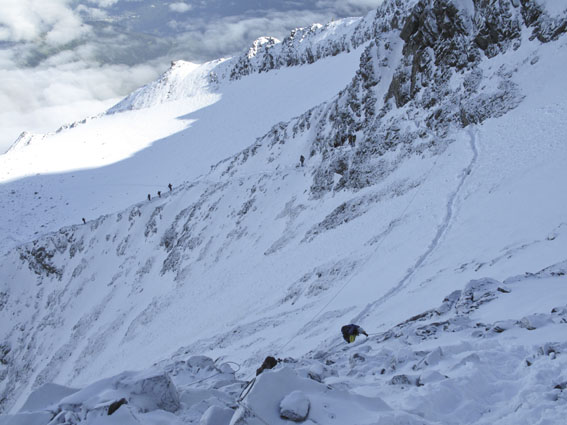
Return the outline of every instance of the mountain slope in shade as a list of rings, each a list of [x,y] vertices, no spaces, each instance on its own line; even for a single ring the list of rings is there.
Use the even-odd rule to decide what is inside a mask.
[[[0,178],[4,183],[0,190],[6,201],[0,208],[0,226],[4,249],[69,224],[80,222],[82,217],[93,219],[106,212],[119,210],[166,189],[169,182],[176,186],[209,171],[210,166],[250,145],[276,122],[289,119],[330,98],[349,81],[359,62],[360,49],[339,56],[327,58],[308,66],[296,67],[233,82],[228,81],[211,83],[209,74],[224,63],[213,62],[199,66],[182,61],[178,62],[158,81],[139,91],[111,110],[136,109],[128,112],[110,114],[65,127],[55,134],[43,135],[24,135],[7,154],[0,156]],[[150,110],[137,107],[155,105]]]
[[[169,153],[162,166],[188,178],[172,192],[79,225],[68,226],[6,252],[0,264],[0,276],[6,276],[0,299],[3,328],[2,368],[3,407],[16,415],[33,389],[39,399],[47,393],[41,386],[54,382],[74,393],[22,414],[72,423],[212,423],[215,415],[227,424],[280,423],[279,402],[294,390],[301,390],[311,405],[311,423],[542,423],[564,417],[565,324],[566,199],[562,194],[565,179],[567,87],[561,71],[567,61],[566,14],[553,4],[515,1],[494,4],[435,1],[408,2],[388,1],[372,17],[343,23],[368,39],[358,45],[336,33],[327,39],[319,26],[309,29],[324,43],[310,65],[294,59],[270,42],[261,44],[248,67],[238,58],[183,73],[175,67],[161,80],[138,91],[94,125],[158,116],[159,112],[202,101],[188,130],[239,135],[231,120],[243,116],[237,108],[221,109],[234,89],[239,100],[265,98],[274,105],[293,91],[320,93],[324,79],[335,78],[334,93],[263,129],[265,115],[259,119],[257,141],[224,161],[200,148],[200,173],[183,170],[173,136],[113,166],[74,173],[66,179],[102,176],[113,169],[150,173],[133,167],[147,151]],[[274,371],[261,375],[245,400],[237,402],[244,383],[268,354],[288,359]],[[354,320],[372,335],[350,346],[340,339],[339,328]],[[109,404],[125,396],[129,401],[116,418],[105,415]],[[189,78],[202,70],[204,89],[195,89]],[[326,54],[330,45],[346,46],[343,52]],[[234,80],[233,69],[251,69]],[[87,130],[88,123],[67,132]],[[311,81],[293,79],[313,75]]]

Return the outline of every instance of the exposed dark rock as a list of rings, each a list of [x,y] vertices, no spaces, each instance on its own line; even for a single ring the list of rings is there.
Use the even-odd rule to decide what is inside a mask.
[[[11,349],[10,345],[6,342],[0,344],[0,364],[4,365],[8,364],[8,356],[11,351]]]
[[[403,375],[395,375],[395,376],[391,378],[390,383],[392,385],[405,385],[409,386],[414,384],[407,375],[401,374]]]
[[[108,407],[108,411],[107,413],[108,415],[112,415],[115,411],[119,409],[122,405],[127,404],[127,400],[124,398],[114,402]]]
[[[48,276],[53,275],[60,279],[62,278],[63,270],[59,268],[52,262],[55,252],[53,249],[48,249],[44,246],[38,246],[35,242],[32,247],[22,248],[20,250],[20,259],[26,262],[31,271],[40,276]]]

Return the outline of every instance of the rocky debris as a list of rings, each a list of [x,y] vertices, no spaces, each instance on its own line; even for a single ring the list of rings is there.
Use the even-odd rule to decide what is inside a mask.
[[[418,383],[418,378],[416,377],[411,377],[407,375],[403,374],[399,375],[396,375],[391,378],[389,382],[392,385],[398,385],[402,386],[417,385]]]
[[[498,297],[497,292],[503,292],[498,290],[501,284],[501,283],[493,279],[487,278],[478,280],[474,280],[468,283],[465,288],[455,306],[457,313],[464,314],[468,314],[477,309],[483,304],[492,301]]]
[[[310,402],[306,395],[300,390],[292,392],[283,398],[280,404],[280,417],[296,422],[301,422],[307,419],[310,407]]]
[[[35,414],[44,419],[36,409],[47,409],[54,422],[76,425],[101,421],[112,411],[113,418],[127,424],[135,418],[141,423],[151,423],[146,414],[165,415],[172,424],[177,420],[204,425],[259,425],[265,422],[275,424],[285,420],[308,423],[323,423],[330,418],[345,424],[355,423],[349,414],[354,406],[363,417],[379,418],[382,422],[391,417],[392,411],[382,399],[359,396],[352,390],[360,378],[365,388],[386,385],[396,398],[410,397],[423,401],[427,396],[420,392],[430,387],[437,395],[447,391],[466,394],[470,385],[500,385],[501,374],[511,382],[524,382],[524,374],[538,374],[546,379],[545,385],[561,396],[566,388],[562,374],[551,382],[548,374],[541,374],[541,370],[548,370],[550,362],[562,366],[565,343],[550,343],[534,348],[522,343],[509,349],[498,340],[492,342],[487,338],[498,338],[498,334],[514,327],[536,330],[549,323],[558,323],[564,308],[553,308],[553,312],[528,315],[519,320],[510,319],[484,324],[470,319],[490,303],[521,291],[513,283],[508,287],[495,280],[486,278],[469,282],[463,290],[454,292],[445,297],[440,307],[415,316],[377,337],[372,337],[357,346],[315,352],[311,358],[285,359],[281,367],[260,374],[243,402],[237,403],[243,387],[228,364],[219,364],[206,356],[195,356],[175,361],[168,361],[145,372],[137,373],[128,372],[93,384],[80,391],[71,390],[59,400],[50,399],[32,408],[25,415]],[[438,414],[425,411],[423,417],[416,418],[401,409],[395,416],[412,425],[434,423]],[[483,372],[480,382],[473,377],[474,371],[482,368]],[[28,420],[21,413],[15,416],[16,420]],[[124,401],[128,401],[128,407],[116,410]],[[517,391],[523,396],[525,387],[518,386]],[[431,347],[437,337],[440,344]],[[505,374],[516,374],[514,380]],[[457,333],[454,338],[448,338],[450,333]]]
[[[145,420],[145,414],[152,414],[163,418],[168,423],[176,422],[176,415],[183,409],[183,418],[189,418],[188,423],[199,423],[199,418],[202,425],[228,425],[234,412],[229,406],[233,404],[241,390],[241,383],[235,379],[233,370],[226,364],[216,365],[212,359],[204,356],[194,356],[185,360],[166,364],[162,367],[155,366],[151,369],[141,372],[125,372],[113,377],[101,380],[79,390],[52,384],[45,384],[33,392],[18,414],[7,416],[8,421],[13,420],[17,423],[34,423],[30,415],[39,415],[38,419],[48,415],[48,420],[40,423],[45,423],[74,425],[95,423],[154,423],[149,415]],[[4,423],[4,417],[0,414],[0,423]]]

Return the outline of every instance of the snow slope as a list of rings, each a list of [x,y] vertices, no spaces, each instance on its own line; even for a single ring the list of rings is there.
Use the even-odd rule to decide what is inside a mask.
[[[565,396],[567,201],[563,195],[565,183],[567,84],[561,73],[567,61],[566,14],[552,17],[517,1],[475,7],[475,18],[445,2],[396,2],[384,2],[366,33],[372,36],[360,49],[328,56],[326,48],[311,66],[297,60],[284,67],[260,68],[233,80],[230,65],[208,82],[218,84],[221,99],[204,109],[220,108],[232,88],[276,90],[284,97],[289,85],[300,84],[304,90],[335,73],[338,62],[350,65],[348,78],[318,105],[306,105],[292,117],[259,123],[257,141],[205,172],[213,162],[195,163],[203,167],[172,192],[110,213],[119,203],[100,203],[108,213],[84,225],[71,225],[5,252],[0,265],[2,342],[0,376],[6,412],[0,422],[29,421],[61,423],[194,423],[224,425],[282,423],[280,401],[297,390],[283,405],[299,413],[306,398],[311,406],[305,423],[369,424],[384,423],[560,423],[566,412]],[[193,101],[182,96],[170,102],[158,82],[124,101],[134,110],[106,115],[100,122],[124,121]],[[200,118],[184,132],[202,125],[202,135],[215,131],[240,111],[216,109],[218,115]],[[239,396],[266,354],[286,358],[276,370],[262,373],[244,399]],[[348,346],[340,337],[339,328],[350,321],[362,325],[371,335]],[[22,409],[32,389],[36,400],[45,398],[52,382],[69,388],[59,397]],[[115,169],[143,174],[133,166],[143,153],[114,164]],[[124,396],[129,403],[108,417],[108,406]],[[167,163],[184,179],[174,150]],[[107,173],[113,166],[71,174]],[[164,142],[163,155],[174,145],[175,135]],[[312,81],[296,81],[315,69]],[[187,93],[183,77],[174,86]],[[222,158],[203,153],[202,161]]]
[[[176,63],[165,77],[175,81],[183,78],[184,85],[177,93],[179,100],[161,103],[160,95],[170,89],[151,91],[145,101],[155,107],[93,118],[61,130],[57,134],[25,136],[5,155],[0,156],[0,193],[5,201],[0,208],[0,229],[3,248],[11,248],[16,244],[72,223],[80,223],[82,216],[89,220],[107,212],[122,209],[151,195],[156,197],[158,189],[165,193],[168,183],[175,185],[198,177],[219,161],[241,150],[269,130],[274,121],[286,120],[330,98],[349,81],[358,64],[360,50],[316,62],[312,65],[281,70],[277,73],[252,76],[242,80],[211,87],[207,78],[215,64],[206,64],[196,68],[190,63]],[[323,72],[330,67],[335,72]]]

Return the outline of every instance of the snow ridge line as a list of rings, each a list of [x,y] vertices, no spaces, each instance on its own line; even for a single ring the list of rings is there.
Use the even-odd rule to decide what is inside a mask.
[[[377,300],[369,304],[356,316],[352,319],[352,323],[357,323],[369,315],[370,311],[384,303],[388,299],[396,294],[406,287],[413,276],[416,272],[423,264],[428,257],[434,252],[443,236],[445,235],[449,227],[453,217],[454,207],[455,202],[463,186],[475,165],[478,159],[478,153],[476,135],[474,129],[469,129],[468,133],[470,138],[470,144],[473,155],[469,164],[462,172],[462,176],[460,181],[455,190],[451,195],[447,203],[447,209],[446,214],[434,237],[426,251],[420,256],[414,265],[410,268],[398,284]]]

